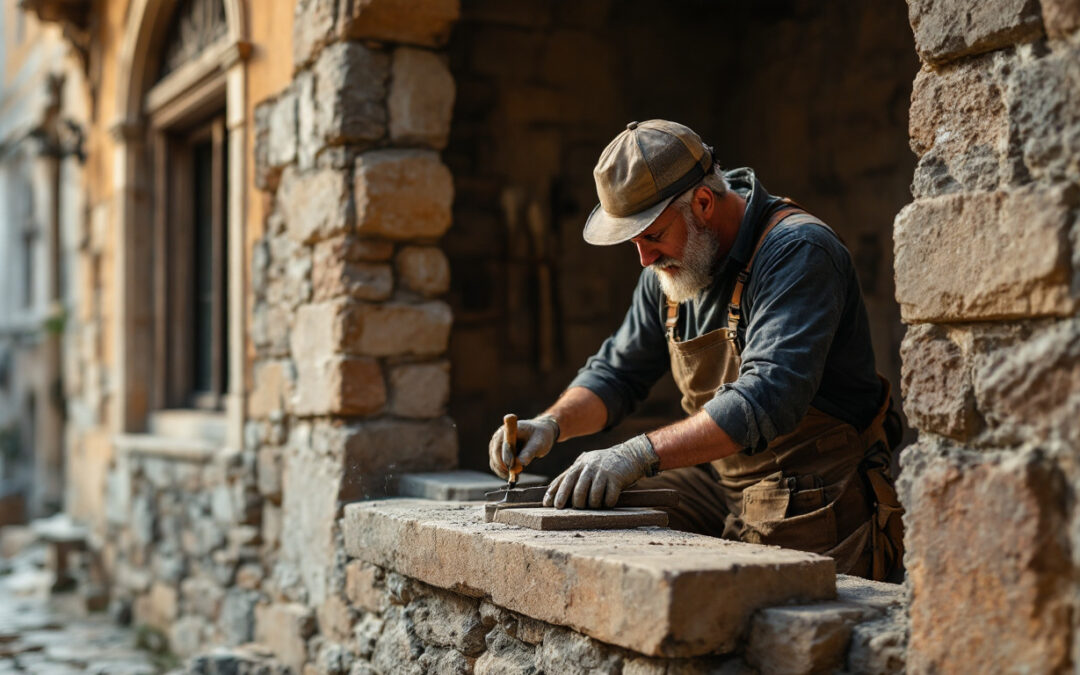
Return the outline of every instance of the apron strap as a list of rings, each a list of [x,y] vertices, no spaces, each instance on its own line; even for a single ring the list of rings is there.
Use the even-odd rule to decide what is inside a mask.
[[[678,315],[678,304],[665,296],[667,311],[665,326],[665,331],[668,341],[674,341],[675,326],[676,326]]]
[[[728,308],[728,318],[727,337],[735,346],[736,353],[740,352],[736,342],[737,329],[738,323],[741,318],[741,302],[743,290],[749,278],[752,265],[765,239],[774,228],[790,216],[800,215],[800,224],[817,224],[825,226],[823,222],[805,211],[801,206],[786,197],[781,200],[785,203],[774,211],[758,239],[754,249],[744,268],[738,273],[736,282]]]

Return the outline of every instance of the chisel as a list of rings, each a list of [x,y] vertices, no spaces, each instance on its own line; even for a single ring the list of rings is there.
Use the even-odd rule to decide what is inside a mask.
[[[515,456],[512,465],[508,467],[508,474],[507,493],[516,486],[518,475],[521,470],[521,466],[516,457],[517,424],[518,420],[515,414],[508,414],[504,416],[504,442],[508,444]]]

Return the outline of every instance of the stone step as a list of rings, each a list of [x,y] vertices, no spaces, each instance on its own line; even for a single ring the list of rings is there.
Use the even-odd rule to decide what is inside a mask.
[[[398,499],[348,504],[342,523],[347,554],[440,588],[488,599],[494,604],[548,623],[563,625],[599,640],[652,656],[685,657],[734,651],[752,614],[759,609],[778,605],[832,600],[836,592],[835,565],[831,559],[809,553],[723,540],[655,527],[624,530],[531,531],[483,521],[483,506],[409,499]]]

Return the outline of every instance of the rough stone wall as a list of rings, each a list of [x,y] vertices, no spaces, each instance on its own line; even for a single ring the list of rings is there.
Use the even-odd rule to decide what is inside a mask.
[[[1079,539],[1074,508],[1080,440],[1080,266],[1077,213],[1080,202],[1080,55],[1076,43],[1080,4],[1063,0],[996,0],[992,2],[909,0],[910,19],[923,67],[915,79],[910,118],[911,146],[918,158],[912,189],[914,200],[895,218],[896,292],[908,330],[903,346],[904,406],[921,439],[903,454],[902,500],[907,510],[907,564],[912,595],[909,672],[1071,671],[1077,637],[1075,568]]]
[[[910,81],[918,66],[902,3],[723,3],[584,0],[576,2],[466,0],[449,46],[450,63],[459,91],[446,159],[455,179],[454,225],[444,243],[453,271],[449,300],[455,315],[450,354],[454,366],[450,412],[461,428],[463,467],[485,469],[483,447],[504,412],[533,415],[552,400],[624,316],[640,267],[632,247],[591,247],[581,239],[582,224],[597,200],[591,171],[604,145],[630,121],[662,117],[686,122],[715,147],[723,167],[754,166],[767,189],[799,200],[839,230],[854,254],[870,314],[879,367],[899,388],[899,344],[904,332],[893,296],[890,239],[892,218],[907,200],[913,161],[905,144]],[[682,415],[674,385],[665,377],[637,415],[608,437],[560,445],[536,470],[551,473],[586,447],[652,428]]]

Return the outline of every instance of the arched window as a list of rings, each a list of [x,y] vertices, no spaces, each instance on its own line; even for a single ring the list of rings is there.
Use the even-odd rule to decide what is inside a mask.
[[[208,47],[225,38],[228,31],[224,3],[220,0],[182,0],[176,10],[167,31],[161,56],[157,81],[162,79],[199,55]]]

